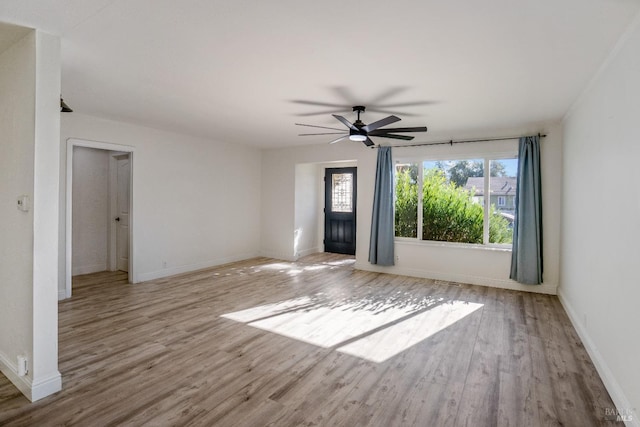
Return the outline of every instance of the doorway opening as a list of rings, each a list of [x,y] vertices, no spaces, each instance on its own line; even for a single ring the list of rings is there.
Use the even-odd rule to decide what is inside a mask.
[[[133,161],[133,147],[101,142],[73,139],[68,139],[67,144],[67,158],[66,215],[65,288],[64,297],[69,298],[72,294],[72,277],[76,275],[119,270],[127,272],[129,283],[136,283],[136,279],[133,258],[133,177],[132,171]]]
[[[325,169],[325,198],[324,217],[325,221],[324,234],[324,251],[326,252],[355,255],[356,245],[356,216],[357,194],[357,168],[353,167]]]

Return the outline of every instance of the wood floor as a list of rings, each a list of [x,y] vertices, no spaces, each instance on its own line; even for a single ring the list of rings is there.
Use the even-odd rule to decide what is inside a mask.
[[[573,426],[614,425],[605,415],[614,406],[557,297],[358,271],[354,271],[351,257],[321,254],[292,263],[260,258],[130,286],[122,273],[101,273],[74,278],[74,297],[59,304],[59,368],[63,377],[63,391],[31,404],[0,374],[0,425],[19,426],[75,425],[84,426],[130,425],[261,426]]]

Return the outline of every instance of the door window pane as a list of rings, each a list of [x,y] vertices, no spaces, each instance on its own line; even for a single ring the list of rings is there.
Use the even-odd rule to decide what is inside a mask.
[[[349,173],[332,174],[332,206],[331,208],[332,212],[345,212],[349,213],[353,211],[352,201],[353,187],[353,174]]]

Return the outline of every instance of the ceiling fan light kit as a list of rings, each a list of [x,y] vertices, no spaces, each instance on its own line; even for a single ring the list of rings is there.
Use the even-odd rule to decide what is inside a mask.
[[[367,147],[371,147],[376,144],[371,140],[370,136],[404,140],[411,140],[415,137],[406,135],[397,135],[400,133],[427,132],[427,126],[417,127],[395,128],[388,128],[382,129],[383,127],[401,120],[398,116],[392,115],[372,123],[366,124],[360,120],[360,114],[365,112],[366,106],[357,105],[352,107],[353,111],[358,115],[356,121],[352,123],[342,116],[335,114],[331,115],[347,127],[348,132],[328,144],[332,144],[347,138],[352,141],[363,142]],[[296,125],[323,129],[340,130],[335,128],[305,124],[296,123]],[[314,134],[300,134],[300,136],[325,135],[329,133],[316,133]]]
[[[355,134],[351,134],[349,137],[350,140],[360,142],[366,141],[367,137],[365,135]]]

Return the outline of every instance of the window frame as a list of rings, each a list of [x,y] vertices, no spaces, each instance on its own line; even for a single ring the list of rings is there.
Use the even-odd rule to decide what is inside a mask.
[[[422,196],[423,192],[424,162],[429,162],[455,160],[483,160],[484,171],[490,171],[491,161],[501,160],[518,159],[518,150],[514,150],[495,152],[477,152],[453,154],[424,155],[394,156],[394,201],[393,205],[394,231],[395,229],[395,216],[396,196],[395,192],[396,178],[396,165],[418,163],[418,173],[417,192],[418,196],[417,209],[417,230],[416,237],[408,237],[394,236],[394,241],[430,246],[449,247],[461,247],[478,249],[511,251],[512,243],[489,243],[489,231],[490,209],[487,209],[487,200],[490,204],[490,194],[483,194],[483,243],[467,243],[426,240],[422,240],[423,216],[423,203]],[[484,188],[490,190],[490,173],[484,173]]]

